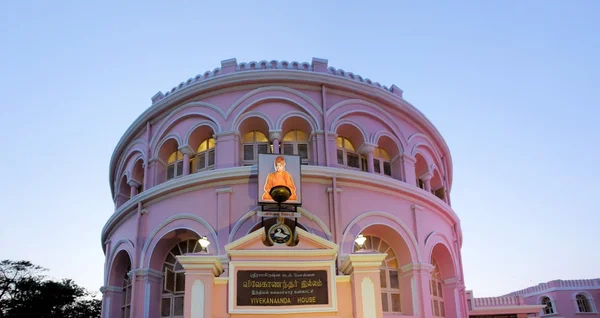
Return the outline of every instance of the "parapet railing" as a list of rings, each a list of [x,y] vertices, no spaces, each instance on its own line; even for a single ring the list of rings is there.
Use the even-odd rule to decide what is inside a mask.
[[[473,298],[473,307],[496,307],[501,306],[518,305],[522,304],[522,297],[516,296],[502,296],[498,297],[491,297]]]
[[[535,286],[530,287],[507,294],[507,296],[523,296],[536,293],[545,291],[552,288],[577,288],[581,289],[594,288],[600,288],[600,279],[582,279],[580,280],[556,280],[545,283],[541,283]]]
[[[325,73],[336,76],[342,77],[376,87],[401,97],[403,92],[397,86],[393,85],[389,88],[386,86],[357,74],[332,67],[328,67],[328,61],[324,59],[313,58],[312,63],[304,62],[300,63],[295,61],[290,62],[286,61],[275,61],[277,60],[268,61],[264,60],[259,62],[254,61],[250,62],[243,62],[238,64],[236,58],[225,60],[221,62],[221,66],[211,71],[207,71],[183,82],[169,90],[165,93],[159,92],[152,97],[153,104],[178,91],[191,85],[202,82],[227,74],[238,72],[266,70],[293,70],[311,72]]]

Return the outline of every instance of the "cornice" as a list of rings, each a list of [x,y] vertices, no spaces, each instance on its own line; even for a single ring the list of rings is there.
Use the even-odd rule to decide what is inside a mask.
[[[329,73],[300,70],[274,69],[261,70],[237,72],[221,75],[180,88],[166,96],[160,98],[148,108],[133,122],[118,142],[111,157],[109,169],[109,182],[114,193],[114,177],[113,173],[118,156],[123,152],[127,145],[139,132],[146,127],[146,122],[166,111],[172,107],[176,107],[179,103],[196,95],[230,86],[241,85],[248,81],[257,82],[279,81],[307,83],[320,86],[324,85],[341,88],[347,91],[353,91],[389,105],[393,105],[395,109],[417,121],[434,140],[443,153],[447,155],[449,169],[448,176],[450,184],[452,184],[452,161],[449,149],[442,135],[423,113],[401,97],[389,91],[365,82],[361,82]]]
[[[449,205],[432,194],[417,187],[396,179],[372,173],[332,167],[307,165],[302,167],[302,176],[304,181],[309,179],[304,177],[332,178],[334,174],[341,186],[354,186],[362,188],[369,187],[401,197],[423,207],[432,207],[432,210],[448,219],[452,225],[460,222],[457,216]],[[155,201],[168,196],[177,191],[187,190],[192,191],[203,185],[207,187],[213,185],[223,187],[221,183],[234,184],[236,179],[247,182],[249,178],[255,178],[257,174],[256,168],[248,166],[236,167],[212,170],[191,174],[174,179],[168,181],[150,188],[135,196],[120,206],[110,217],[103,228],[101,236],[101,242],[107,241],[108,235],[113,229],[115,225],[127,215],[130,210],[137,208],[138,202],[146,203],[150,201]]]

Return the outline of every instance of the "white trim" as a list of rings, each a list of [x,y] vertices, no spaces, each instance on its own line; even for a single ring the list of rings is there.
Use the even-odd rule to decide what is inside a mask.
[[[119,252],[124,251],[126,252],[129,258],[132,269],[134,265],[132,252],[133,253],[135,252],[135,248],[133,243],[131,240],[123,238],[118,241],[114,245],[113,244],[110,253],[106,256],[111,258],[108,267],[105,271],[104,280],[104,284],[108,286],[108,281],[110,277],[110,273],[112,272],[116,254]],[[117,250],[123,243],[125,246],[129,246],[132,250],[129,250],[125,247],[117,251]]]
[[[190,147],[189,144],[189,137],[190,139],[192,133],[198,128],[202,127],[203,126],[210,127],[213,132],[210,137],[211,139],[212,135],[216,135],[219,131],[220,133],[220,127],[215,124],[214,122],[208,120],[204,120],[197,123],[189,129],[185,136],[183,140],[183,144],[186,146]],[[197,149],[193,149],[194,153],[198,150]],[[202,142],[205,140],[201,141]]]
[[[264,120],[267,126],[267,132],[264,136],[268,136],[268,132],[274,129],[274,124],[271,118],[262,112],[256,111],[251,111],[242,113],[237,116],[231,124],[231,130],[235,131],[239,131],[240,125],[247,119],[255,117],[260,118]],[[242,135],[250,131],[246,131],[244,132],[240,132],[241,136]],[[254,140],[253,143],[257,143]],[[260,131],[259,129],[255,131]]]
[[[304,119],[311,127],[311,133],[321,129],[320,124],[319,126],[319,121],[303,112],[297,111],[290,111],[280,115],[275,125],[276,130],[282,131],[282,127],[286,120],[294,117],[298,117]],[[284,141],[280,140],[281,144]]]
[[[376,317],[377,315],[375,296],[375,285],[371,277],[366,276],[362,279],[361,283],[362,305],[363,317]]]
[[[192,283],[191,298],[191,309],[190,318],[204,318],[205,291],[204,284],[201,279],[197,279]]]
[[[177,151],[183,144],[181,138],[178,134],[174,133],[169,133],[162,139],[161,140],[155,148],[151,148],[152,150],[153,155],[150,159],[150,161],[156,160],[158,159],[162,161],[163,160],[159,158],[160,151],[166,142],[170,139],[174,139],[177,143]]]
[[[364,143],[369,141],[368,134],[361,127],[361,125],[355,121],[350,119],[343,119],[338,121],[337,118],[331,124],[331,128],[330,132],[336,133],[340,126],[347,124],[352,126],[358,130],[361,134],[363,138],[362,142]],[[355,150],[349,152],[354,152],[360,156],[360,155],[356,149],[360,147],[361,146],[355,145],[353,143],[352,147],[353,146]],[[342,137],[346,139],[351,142],[349,138],[346,136],[339,136],[337,137]],[[339,148],[337,145],[337,143],[335,148]],[[347,148],[343,149],[347,150]]]

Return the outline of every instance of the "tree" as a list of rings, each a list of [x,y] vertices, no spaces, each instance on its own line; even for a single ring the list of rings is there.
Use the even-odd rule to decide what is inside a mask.
[[[69,279],[64,279],[60,281],[49,280],[42,274],[46,269],[26,261],[20,261],[2,260],[0,264],[0,318],[27,317],[52,318],[85,318],[100,317],[101,307],[101,301],[92,297],[95,296]]]

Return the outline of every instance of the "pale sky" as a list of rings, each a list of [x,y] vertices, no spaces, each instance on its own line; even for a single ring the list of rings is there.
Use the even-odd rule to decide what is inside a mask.
[[[450,148],[454,164],[454,182],[451,195],[454,210],[461,219],[464,236],[462,251],[466,285],[478,297],[499,295],[554,279],[583,279],[600,277],[600,256],[598,252],[600,156],[600,107],[597,95],[600,85],[600,1],[381,1],[322,1],[307,2],[277,1],[236,2],[225,1],[213,6],[204,1],[5,1],[0,14],[0,106],[3,112],[0,136],[4,151],[0,163],[5,169],[0,187],[0,259],[29,260],[48,269],[54,278],[68,277],[96,292],[102,284],[104,258],[100,240],[101,229],[114,210],[108,180],[109,159],[120,137],[139,114],[150,106],[150,98],[160,90],[164,92],[191,77],[220,66],[220,61],[235,57],[240,62],[267,60],[310,61],[314,57],[329,59],[329,65],[351,71],[388,86],[395,84],[404,90],[404,98],[422,111],[440,131]]]

